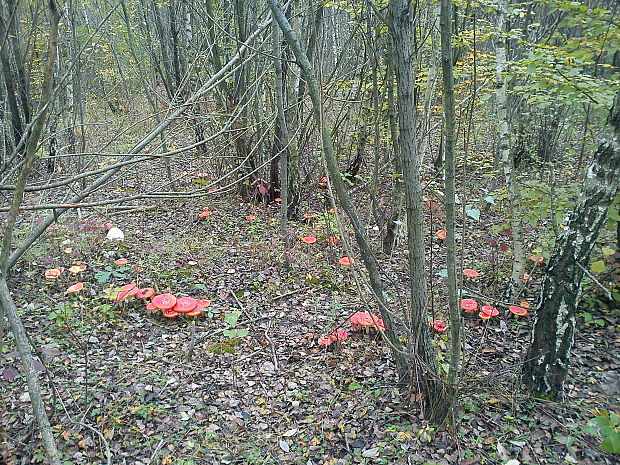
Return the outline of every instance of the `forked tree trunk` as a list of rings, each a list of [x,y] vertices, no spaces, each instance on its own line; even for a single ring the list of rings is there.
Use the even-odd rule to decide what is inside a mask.
[[[613,128],[613,136],[599,146],[589,167],[580,196],[570,216],[567,228],[560,234],[542,284],[541,299],[535,320],[531,345],[528,350],[523,369],[523,381],[533,392],[536,396],[558,400],[563,399],[563,389],[574,341],[575,318],[584,270],[589,264],[590,255],[598,234],[606,219],[608,210],[618,190],[620,183],[620,92],[618,92],[608,121]]]
[[[505,73],[507,64],[506,53],[505,29],[507,9],[506,0],[498,0],[497,11],[497,36],[495,40],[496,58],[496,87],[497,115],[499,130],[499,156],[504,175],[508,196],[510,215],[510,226],[512,237],[512,248],[514,257],[508,293],[511,298],[517,289],[525,271],[525,254],[522,229],[522,219],[519,195],[517,188],[516,171],[513,158],[511,154],[511,138],[508,115],[507,81]]]

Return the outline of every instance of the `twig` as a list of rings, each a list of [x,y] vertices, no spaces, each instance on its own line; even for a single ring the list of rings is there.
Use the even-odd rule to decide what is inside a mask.
[[[272,301],[275,301],[280,299],[306,290],[306,288],[299,288],[301,289],[294,290],[277,296],[273,298],[272,297]]]
[[[265,337],[269,344],[271,349],[273,362],[274,366],[274,371],[279,371],[279,366],[277,357],[274,344],[268,334],[268,329],[270,328],[266,328],[264,332]]]
[[[613,300],[613,298],[612,293],[599,282],[591,273],[578,262],[577,263],[577,264],[582,271],[597,285],[605,292],[609,300]]]
[[[76,424],[90,430],[98,436],[102,442],[104,447],[107,460],[107,465],[112,465],[112,461],[113,457],[110,449],[109,444],[104,435],[97,429],[92,426],[82,422],[78,421],[72,421]]]

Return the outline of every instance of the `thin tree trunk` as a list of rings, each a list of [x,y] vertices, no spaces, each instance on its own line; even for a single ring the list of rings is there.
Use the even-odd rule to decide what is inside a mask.
[[[403,158],[403,177],[405,188],[407,219],[407,233],[410,297],[409,317],[412,334],[413,351],[415,355],[411,368],[413,380],[419,388],[426,401],[426,417],[442,422],[448,412],[443,397],[443,387],[438,375],[434,352],[432,348],[427,317],[427,285],[425,265],[423,202],[421,180],[421,169],[422,155],[417,151],[416,136],[416,103],[414,99],[414,86],[415,78],[412,67],[415,56],[414,38],[415,34],[415,6],[407,0],[390,0],[389,5],[389,28],[393,38],[395,67],[398,95],[399,150]]]
[[[585,268],[589,266],[590,255],[600,230],[606,220],[609,207],[613,201],[620,185],[620,92],[618,92],[608,120],[613,129],[613,135],[600,145],[588,169],[580,196],[570,216],[567,228],[560,234],[543,280],[539,307],[535,318],[531,344],[527,353],[523,369],[523,381],[536,396],[558,400],[563,400],[564,383],[567,373],[574,338],[575,320],[578,309],[577,305]]]
[[[456,175],[455,160],[455,144],[456,138],[453,58],[451,41],[452,37],[452,0],[441,0],[440,22],[441,36],[441,62],[443,77],[443,106],[445,137],[444,149],[445,159],[445,193],[444,200],[446,212],[446,252],[448,299],[450,319],[450,366],[448,380],[448,404],[453,406],[458,394],[457,386],[461,356],[461,336],[462,320],[458,303],[456,263],[455,218],[455,179]]]
[[[497,13],[497,36],[495,40],[496,58],[496,77],[497,81],[496,88],[497,114],[499,129],[499,156],[503,171],[508,195],[510,215],[510,226],[512,237],[512,249],[514,257],[508,293],[511,298],[518,289],[525,270],[525,254],[522,227],[522,216],[516,177],[516,170],[511,152],[511,137],[508,116],[507,82],[505,73],[507,62],[506,57],[505,22],[506,24],[507,5],[506,0],[498,0]]]
[[[50,27],[48,43],[48,52],[37,119],[32,127],[25,154],[25,161],[18,178],[2,241],[2,249],[0,253],[0,306],[8,319],[22,363],[35,418],[36,418],[48,458],[51,464],[60,465],[60,457],[45,408],[40,385],[35,368],[30,344],[25,330],[7,284],[7,276],[14,229],[24,194],[24,190],[35,159],[38,145],[50,104],[50,97],[53,84],[54,67],[57,54],[59,14],[54,0],[49,0],[48,4]],[[0,318],[4,319],[4,315],[0,313]]]
[[[313,68],[301,46],[287,19],[277,5],[277,0],[267,0],[274,18],[277,22],[294,54],[308,87],[308,92],[312,100],[314,117],[321,134],[323,153],[331,182],[339,199],[341,205],[351,221],[362,259],[368,271],[371,287],[379,304],[380,312],[386,326],[386,333],[401,381],[407,383],[410,379],[402,345],[395,332],[392,315],[387,306],[383,285],[381,281],[378,262],[371,249],[365,226],[350,198],[342,179],[331,138],[331,132],[324,122],[319,87]]]

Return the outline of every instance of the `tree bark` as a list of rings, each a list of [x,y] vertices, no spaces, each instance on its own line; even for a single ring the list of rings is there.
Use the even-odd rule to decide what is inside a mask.
[[[498,0],[497,11],[497,36],[495,40],[496,58],[496,89],[497,115],[499,130],[499,156],[504,175],[508,196],[510,215],[510,226],[512,237],[512,248],[514,257],[508,293],[512,298],[519,286],[525,270],[525,254],[522,227],[522,219],[519,195],[517,187],[516,170],[513,157],[511,155],[511,137],[508,113],[507,82],[505,72],[507,63],[506,54],[506,42],[505,37],[507,6],[506,0]]]
[[[399,150],[403,158],[403,177],[405,188],[407,219],[407,234],[410,294],[409,321],[412,333],[412,350],[415,355],[411,368],[413,380],[419,388],[426,401],[426,416],[442,422],[447,412],[446,405],[443,401],[443,387],[438,375],[434,352],[432,348],[426,311],[427,305],[427,296],[425,259],[423,205],[421,178],[422,154],[418,152],[416,141],[416,103],[414,99],[414,88],[415,78],[412,67],[415,60],[415,48],[414,44],[415,30],[415,6],[407,0],[391,0],[389,4],[390,20],[389,28],[392,35],[394,46],[394,57],[398,96]]]
[[[451,42],[452,36],[452,0],[441,0],[440,8],[441,50],[441,62],[443,77],[443,106],[445,137],[444,149],[445,161],[445,191],[444,200],[446,212],[446,254],[448,298],[450,321],[450,363],[448,381],[448,405],[453,406],[457,395],[457,386],[461,356],[461,334],[462,320],[458,303],[456,264],[455,220],[455,181],[456,177],[455,158],[455,144],[456,138],[453,57]]]
[[[564,385],[574,341],[575,318],[578,310],[577,303],[579,298],[584,269],[588,266],[591,252],[620,184],[620,92],[618,92],[608,120],[613,129],[612,137],[600,144],[589,167],[580,196],[570,216],[567,228],[560,234],[542,284],[541,298],[535,320],[531,343],[523,366],[523,382],[539,397],[561,400],[564,394]]]
[[[48,4],[50,27],[48,43],[48,54],[44,74],[39,110],[35,118],[26,148],[25,161],[18,178],[2,241],[2,249],[0,253],[0,305],[2,313],[6,313],[22,363],[35,418],[38,424],[46,453],[51,464],[60,465],[60,457],[52,431],[43,400],[41,389],[35,368],[30,344],[16,306],[11,296],[7,283],[7,277],[13,234],[28,177],[32,169],[36,154],[38,144],[50,105],[50,97],[53,84],[53,76],[58,46],[58,32],[59,14],[54,0],[49,0]],[[0,313],[0,320],[5,317]]]

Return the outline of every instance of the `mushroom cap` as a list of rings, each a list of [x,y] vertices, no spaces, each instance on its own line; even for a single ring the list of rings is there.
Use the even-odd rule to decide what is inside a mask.
[[[195,317],[200,316],[203,312],[201,308],[196,308],[189,312],[185,312],[188,317]]]
[[[490,317],[498,316],[499,315],[499,311],[494,307],[490,305],[486,305],[481,307],[481,312]]]
[[[527,309],[524,308],[519,306],[513,305],[511,306],[509,306],[509,311],[515,315],[518,316],[524,316],[528,314]]]
[[[347,256],[344,256],[339,259],[338,263],[343,266],[349,266],[354,263],[354,260]]]
[[[85,271],[87,267],[85,264],[81,264],[77,265],[74,265],[69,268],[69,272],[76,274]]]
[[[133,282],[122,286],[117,290],[113,291],[110,295],[113,300],[119,302],[124,300],[129,297],[136,295],[140,291],[135,282]]]
[[[44,275],[46,279],[56,279],[60,276],[61,272],[62,271],[58,268],[53,268],[45,271],[45,275]]]
[[[176,304],[174,305],[173,310],[182,313],[186,313],[190,312],[196,308],[197,304],[196,298],[188,297],[182,297],[176,301]]]
[[[116,263],[115,264],[120,266],[125,265],[130,261],[126,258],[120,258],[114,262]]]
[[[246,216],[245,217],[246,220],[251,221],[257,218],[256,217],[255,215],[248,215]]]
[[[323,336],[318,339],[318,344],[321,346],[327,346],[331,345],[333,341],[330,336]]]
[[[477,302],[475,300],[471,299],[462,299],[461,302],[461,308],[467,312],[471,314],[477,310],[478,306]]]
[[[440,333],[442,333],[446,331],[447,327],[446,323],[442,320],[437,319],[439,320],[434,320],[432,324],[432,328],[436,331]]]
[[[350,321],[353,325],[369,327],[374,327],[380,330],[385,330],[383,320],[376,315],[372,313],[366,312],[357,312],[350,317]]]
[[[471,278],[475,278],[479,276],[479,274],[476,270],[468,268],[467,269],[463,269],[463,274],[467,277]]]
[[[201,218],[205,218],[210,216],[213,215],[214,212],[209,210],[206,206],[205,208],[198,216]]]
[[[332,333],[329,337],[334,341],[339,341],[346,340],[348,337],[348,333],[343,329],[338,329]]]
[[[339,242],[340,239],[336,236],[331,236],[327,238],[326,241],[330,243],[335,243]]]
[[[305,243],[308,244],[313,244],[317,242],[317,241],[316,237],[312,236],[302,236],[300,240]]]
[[[437,238],[441,240],[445,240],[447,236],[447,232],[446,229],[440,229],[435,234]]]
[[[490,319],[491,317],[491,315],[486,313],[487,312],[482,311],[478,314],[481,319],[486,320]]]
[[[201,299],[196,301],[196,308],[193,310],[201,310],[207,307],[211,304],[211,301],[207,299]]]
[[[534,254],[533,254],[529,257],[530,259],[530,260],[536,263],[543,263],[544,259],[544,257],[543,256],[539,256],[539,257]]]
[[[119,228],[115,227],[111,227],[108,231],[106,237],[109,241],[110,240],[124,241],[124,234]]]
[[[147,299],[151,297],[154,293],[154,288],[150,287],[145,288],[139,289],[137,293],[136,292],[136,297],[140,299]]]
[[[173,318],[179,315],[179,312],[177,312],[171,309],[165,309],[167,310],[163,310],[163,316],[167,318]]]
[[[149,302],[146,306],[145,309],[150,311],[157,310],[159,310],[151,303],[153,302]]]
[[[530,308],[530,306],[529,302],[525,301],[523,301],[519,303],[519,307],[520,306],[527,309],[528,308]]]
[[[175,305],[177,301],[176,297],[174,295],[167,293],[163,294],[156,295],[152,300],[152,304],[157,308],[161,310],[167,310],[172,309]]]
[[[81,282],[78,282],[68,287],[66,291],[67,294],[74,294],[82,290],[84,286],[85,285]]]
[[[314,218],[316,214],[308,212],[303,214],[303,218],[308,219]]]

